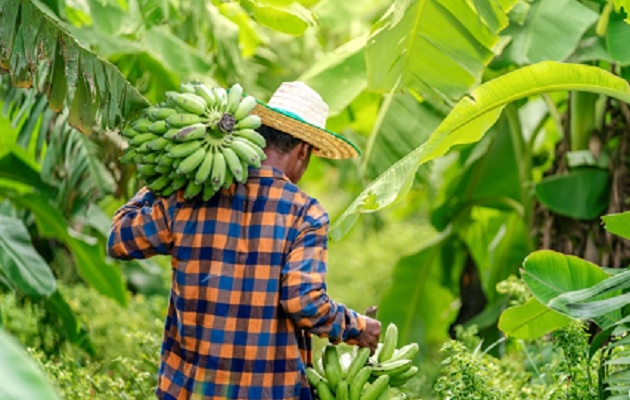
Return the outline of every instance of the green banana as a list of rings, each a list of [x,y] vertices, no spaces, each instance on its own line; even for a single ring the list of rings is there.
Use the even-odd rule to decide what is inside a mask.
[[[337,388],[336,395],[336,399],[339,400],[350,400],[349,395],[349,387],[348,383],[344,378],[339,384]]]
[[[148,147],[152,150],[157,151],[162,150],[170,143],[172,143],[170,141],[162,137],[158,137],[158,138],[148,142]]]
[[[253,129],[242,129],[240,130],[236,130],[231,133],[235,136],[240,137],[248,140],[256,145],[261,148],[266,148],[266,141],[264,137]]]
[[[327,379],[329,383],[330,388],[335,392],[340,381],[342,376],[342,372],[341,367],[339,361],[338,352],[336,346],[332,345],[327,345],[325,349],[324,356],[324,367]]]
[[[202,143],[201,141],[196,140],[194,141],[190,141],[177,144],[171,148],[169,152],[168,151],[168,156],[177,158],[181,158],[191,154],[201,147]]]
[[[119,158],[120,162],[125,164],[133,162],[135,157],[138,155],[134,149],[128,148],[123,155]]]
[[[306,371],[306,375],[309,382],[311,386],[315,388],[322,381],[326,382],[325,378],[324,378],[313,368],[307,368]]]
[[[204,159],[205,154],[206,156],[206,151],[204,147],[199,147],[196,151],[185,157],[180,164],[177,170],[177,173],[183,175],[187,174],[192,171],[200,165]]]
[[[188,141],[203,138],[206,134],[206,125],[200,124],[196,124],[181,128],[178,132],[173,139],[177,141]]]
[[[325,370],[323,364],[323,359],[325,347],[322,347],[320,356],[316,362],[314,363],[314,367],[315,369],[320,375],[325,376]]]
[[[144,118],[139,118],[134,121],[131,126],[133,129],[139,133],[145,133],[149,131],[149,127],[152,123],[152,121],[148,119]]]
[[[350,400],[360,400],[362,391],[365,385],[368,381],[372,373],[372,369],[369,365],[362,368],[350,382]]]
[[[227,93],[225,89],[218,87],[212,90],[214,95],[217,100],[215,106],[216,108],[217,106],[218,111],[225,112],[227,108]]]
[[[258,146],[254,143],[250,141],[243,138],[238,137],[233,139],[235,140],[233,141],[239,141],[252,148],[256,153],[261,161],[266,159],[267,157],[265,152]]]
[[[205,100],[207,104],[210,108],[214,107],[217,101],[211,89],[209,89],[206,85],[202,84],[199,84],[195,86],[195,94],[199,96]]]
[[[257,115],[252,114],[238,121],[235,126],[235,129],[257,129],[262,125],[261,120],[259,116]]]
[[[195,124],[202,122],[202,118],[198,115],[186,113],[179,113],[169,116],[166,120],[167,124],[173,128],[180,128]]]
[[[320,400],[335,400],[335,397],[332,392],[328,385],[323,381],[322,381],[317,385],[316,390],[317,388],[317,394]]]
[[[383,390],[377,398],[377,400],[388,400],[390,399],[389,390],[390,392],[389,386]]]
[[[170,116],[176,113],[176,110],[172,108],[162,107],[158,108],[151,108],[151,109],[147,111],[147,114],[150,119],[155,121],[168,119],[167,118]]]
[[[214,189],[217,190],[222,187],[225,182],[226,174],[225,172],[227,167],[225,159],[222,153],[219,151],[214,154],[213,158],[213,162],[211,174],[211,182]]]
[[[200,193],[202,189],[202,185],[199,185],[193,181],[189,181],[184,193],[184,198],[187,199],[191,199]]]
[[[350,365],[346,374],[346,379],[351,382],[352,382],[358,372],[363,368],[367,361],[370,355],[370,349],[366,347],[359,349],[357,354]]]
[[[412,360],[398,360],[394,361],[389,361],[377,364],[373,366],[373,370],[372,374],[375,376],[387,375],[392,376],[398,375],[405,372],[411,368],[412,364]]]
[[[378,362],[383,362],[389,360],[392,356],[397,346],[398,335],[398,331],[397,327],[394,323],[390,323],[387,328],[385,334],[383,342],[383,347],[378,357]]]
[[[390,379],[388,375],[382,375],[377,378],[372,384],[372,385],[367,388],[361,396],[359,400],[376,400],[384,391],[388,389],[389,379]]]
[[[223,189],[227,189],[226,190],[230,188],[234,180],[233,174],[231,172],[229,167],[227,168],[226,169],[226,176],[225,181],[223,187]]]
[[[151,152],[151,150],[148,146],[148,141],[143,143],[140,146],[135,149],[137,154],[147,154]]]
[[[390,359],[390,361],[400,360],[405,359],[409,360],[413,360],[419,351],[419,343],[411,343],[406,345],[395,351],[393,356]]]
[[[159,193],[162,197],[167,197],[174,193],[175,191],[172,187],[169,186],[165,188]]]
[[[248,164],[253,166],[260,169],[261,163],[260,158],[254,149],[250,146],[244,141],[240,141],[236,139],[230,144],[230,148],[242,159],[246,161]]]
[[[171,166],[159,165],[159,164],[155,166],[155,171],[158,173],[163,174],[167,174],[171,172],[172,170]]]
[[[138,135],[140,133],[136,131],[130,126],[129,126],[123,130],[121,134],[124,137],[128,138],[132,138]]]
[[[238,108],[242,97],[243,90],[241,86],[237,83],[230,88],[228,95],[226,112],[231,113],[229,114],[234,114]]]
[[[175,159],[171,157],[168,156],[166,152],[162,152],[163,156],[158,163],[160,165],[169,167],[173,165]]]
[[[209,182],[205,184],[203,188],[203,193],[202,198],[204,201],[208,201],[216,192],[216,191]]]
[[[390,376],[390,386],[395,387],[404,385],[406,383],[417,374],[419,370],[417,366],[411,366],[407,371],[395,376]]]
[[[163,138],[170,140],[173,140],[181,128],[173,128],[168,130],[167,131],[167,132],[162,135],[162,139]]]
[[[150,164],[142,164],[138,166],[138,172],[148,177],[156,174],[155,167],[154,165]]]
[[[195,93],[195,87],[193,84],[189,83],[181,83],[180,86],[180,92],[185,93]]]
[[[150,133],[142,133],[136,136],[129,141],[130,144],[136,146],[142,145],[144,143],[158,138],[158,136],[154,134],[149,132]]]
[[[252,96],[247,96],[241,100],[237,108],[234,112],[234,118],[238,121],[248,116],[254,108],[256,104],[256,99]]]
[[[242,166],[240,160],[238,156],[232,149],[228,148],[223,148],[223,154],[232,176],[236,178],[239,182],[242,178]]]
[[[166,92],[166,98],[170,101],[175,105],[188,112],[194,114],[199,115],[203,115],[207,107],[207,104],[203,98],[192,93],[188,93]]]
[[[205,183],[210,175],[211,170],[213,163],[214,153],[211,151],[206,151],[203,160],[199,166],[196,173],[195,178],[195,182],[199,184]]]
[[[187,177],[183,176],[176,176],[173,180],[171,187],[175,190],[178,190],[184,187],[188,181]]]
[[[156,164],[158,160],[156,159],[160,156],[156,153],[154,152],[142,156],[142,163],[147,164]]]
[[[160,121],[153,122],[148,128],[150,132],[157,134],[163,134],[169,129],[165,120],[158,120]]]
[[[160,191],[164,188],[170,183],[170,179],[168,176],[162,175],[148,184],[148,188],[154,191]]]
[[[249,171],[247,162],[241,159],[242,171],[242,180],[237,182],[244,183],[247,181]]]

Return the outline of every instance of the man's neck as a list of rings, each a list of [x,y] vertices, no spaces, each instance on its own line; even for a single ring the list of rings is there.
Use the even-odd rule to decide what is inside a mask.
[[[286,175],[286,174],[289,169],[289,165],[291,161],[291,156],[286,153],[281,153],[273,149],[266,148],[265,152],[268,158],[262,162],[262,165],[273,167],[281,172]]]

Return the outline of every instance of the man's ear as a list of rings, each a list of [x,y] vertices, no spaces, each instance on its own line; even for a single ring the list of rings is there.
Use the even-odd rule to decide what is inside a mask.
[[[309,159],[311,152],[311,145],[305,142],[303,142],[298,145],[299,146],[298,153],[298,159],[303,162],[307,161]]]

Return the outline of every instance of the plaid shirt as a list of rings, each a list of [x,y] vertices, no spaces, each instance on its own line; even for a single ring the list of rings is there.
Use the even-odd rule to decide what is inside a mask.
[[[214,398],[247,399],[311,399],[311,394],[304,370],[312,361],[310,333],[327,338],[332,342],[356,343],[354,339],[365,327],[364,317],[330,299],[326,292],[327,234],[329,223],[328,215],[318,202],[304,193],[277,170],[264,166],[259,170],[251,168],[247,184],[235,184],[207,202],[185,200],[181,191],[165,199],[143,188],[115,214],[108,244],[109,255],[121,259],[144,258],[157,254],[172,255],[172,284],[161,355],[157,396],[161,399]]]

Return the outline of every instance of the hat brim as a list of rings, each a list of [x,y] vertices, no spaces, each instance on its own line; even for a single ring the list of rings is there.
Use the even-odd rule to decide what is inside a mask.
[[[261,118],[262,124],[278,130],[300,139],[314,146],[313,154],[322,158],[335,159],[345,159],[354,158],[360,156],[361,152],[352,142],[340,135],[325,129],[320,128],[307,122],[296,115],[280,109],[275,108],[258,101],[251,114],[257,115]]]

